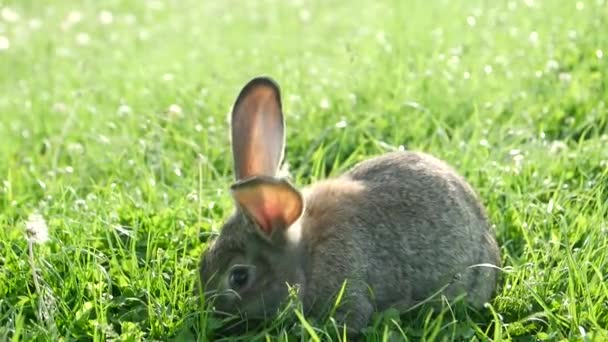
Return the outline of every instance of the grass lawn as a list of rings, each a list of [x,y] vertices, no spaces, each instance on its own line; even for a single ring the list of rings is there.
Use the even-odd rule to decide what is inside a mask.
[[[607,0],[419,1],[276,1],[159,1],[56,1],[0,0],[0,340],[186,340],[211,338],[223,325],[204,310],[204,303],[194,295],[200,252],[234,207],[227,189],[233,178],[226,116],[240,88],[252,77],[263,74],[273,76],[282,86],[287,125],[287,162],[298,186],[340,173],[369,156],[403,147],[430,152],[454,165],[479,192],[495,226],[504,264],[500,292],[482,313],[417,310],[401,316],[391,313],[375,316],[366,334],[369,341],[437,339],[511,339],[521,341],[608,340],[608,4]],[[330,322],[309,322],[286,309],[285,315],[242,340],[340,340]],[[48,232],[28,237],[25,232],[47,224]]]

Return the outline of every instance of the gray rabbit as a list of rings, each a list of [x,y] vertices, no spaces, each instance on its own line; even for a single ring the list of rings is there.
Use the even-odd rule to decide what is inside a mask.
[[[279,86],[271,78],[259,77],[248,82],[238,96],[232,110],[231,134],[236,180],[230,189],[237,209],[224,225],[218,238],[211,242],[201,258],[201,283],[217,311],[242,314],[249,319],[272,317],[288,297],[288,285],[299,287],[298,295],[306,312],[314,317],[324,314],[345,283],[342,303],[335,313],[335,318],[351,332],[357,332],[368,324],[372,313],[394,307],[404,311],[439,292],[451,300],[463,295],[472,306],[480,307],[494,295],[501,255],[483,207],[472,188],[454,169],[432,156],[418,152],[392,152],[361,162],[344,175],[314,184],[300,191],[278,173],[284,154],[284,122]]]

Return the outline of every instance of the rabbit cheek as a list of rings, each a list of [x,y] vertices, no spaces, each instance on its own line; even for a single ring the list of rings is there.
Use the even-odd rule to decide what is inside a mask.
[[[276,312],[284,296],[277,296],[277,293],[272,291],[261,291],[260,289],[252,288],[251,291],[241,294],[231,293],[227,293],[217,298],[214,305],[217,312],[221,312],[231,314],[236,314],[248,319],[264,319]]]
[[[270,288],[260,289],[262,288],[253,289],[247,298],[243,298],[241,309],[241,313],[251,319],[266,319],[276,314],[283,301],[287,296],[287,292],[275,285],[270,285]]]
[[[214,299],[214,307],[216,312],[234,315],[244,314],[245,312],[244,307],[247,300],[247,297],[240,294],[232,290],[225,290],[219,295]]]

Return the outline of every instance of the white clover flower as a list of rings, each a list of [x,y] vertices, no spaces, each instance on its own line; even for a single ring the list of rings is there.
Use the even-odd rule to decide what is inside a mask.
[[[13,10],[7,7],[4,7],[0,12],[0,16],[7,22],[17,22],[20,18],[19,14]]]
[[[330,108],[330,103],[328,99],[325,98],[321,100],[319,106],[321,109],[325,109],[325,110]]]
[[[181,107],[179,105],[175,104],[171,104],[168,108],[168,115],[170,119],[173,119],[180,118],[183,116],[183,112]]]
[[[34,243],[43,244],[49,240],[48,231],[48,227],[46,221],[42,215],[37,212],[33,212],[33,213],[29,215],[25,223],[26,234],[27,234],[29,240]]]
[[[10,42],[8,38],[3,36],[0,36],[0,50],[5,50],[9,49],[10,45]]]
[[[104,10],[105,11],[101,11],[99,15],[99,20],[102,24],[107,25],[111,24],[113,21],[113,15],[111,12]]]

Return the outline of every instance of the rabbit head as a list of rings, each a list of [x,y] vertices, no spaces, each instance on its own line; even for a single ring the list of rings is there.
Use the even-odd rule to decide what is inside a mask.
[[[216,311],[232,314],[240,313],[250,318],[261,318],[277,310],[289,292],[286,283],[302,283],[301,249],[289,239],[288,230],[295,227],[303,209],[303,199],[301,193],[286,180],[277,176],[284,152],[284,123],[279,86],[270,78],[258,77],[247,83],[238,96],[233,107],[231,118],[231,137],[236,181],[230,188],[236,209],[233,215],[224,223],[219,236],[208,247],[202,255],[200,274],[203,287],[207,298],[212,301]]]

